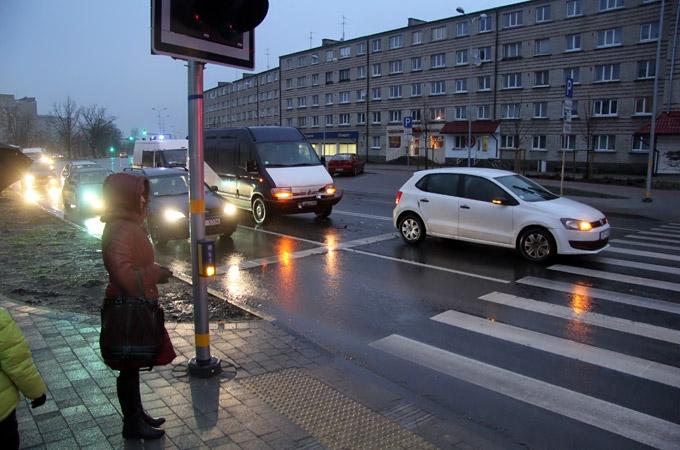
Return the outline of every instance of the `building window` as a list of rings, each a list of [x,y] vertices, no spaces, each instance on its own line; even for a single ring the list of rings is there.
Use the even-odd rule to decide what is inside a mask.
[[[379,87],[375,87],[377,88],[372,88],[372,100],[381,100],[381,88]]]
[[[597,48],[603,48],[607,47],[618,46],[622,44],[622,28],[614,28],[612,29],[598,31],[597,44]]]
[[[444,108],[440,107],[435,107],[437,108],[430,108],[429,110],[429,114],[430,120],[435,121],[445,121],[446,117]]]
[[[366,44],[363,42],[361,42],[356,45],[356,52],[357,56],[360,55],[364,55],[366,52]]]
[[[412,57],[411,60],[411,71],[421,71],[422,69],[422,57],[418,56],[419,57]]]
[[[331,71],[325,73],[325,84],[332,84],[334,79],[333,72]]]
[[[287,126],[292,127],[293,125],[293,119],[291,118],[287,118],[286,121]]]
[[[402,60],[397,60],[393,61],[390,61],[389,64],[390,72],[391,74],[395,74],[402,73]]]
[[[334,54],[334,50],[328,50],[326,53],[326,62],[331,62],[335,59]]]
[[[366,122],[366,113],[364,112],[358,112],[356,115],[356,123],[359,124],[365,124]]]
[[[646,60],[642,61],[638,61],[638,79],[649,79],[654,78],[655,74],[656,65],[654,60]]]
[[[533,118],[538,119],[543,119],[548,118],[547,111],[547,102],[534,102],[533,105],[534,112],[533,113]]]
[[[508,28],[517,27],[523,25],[523,11],[515,11],[503,14],[503,27]]]
[[[417,30],[419,31],[413,31],[411,37],[411,44],[413,45],[417,45],[422,44],[422,30]]]
[[[347,69],[343,69],[339,71],[339,82],[343,82],[350,81],[350,70],[348,67]]]
[[[595,145],[594,147],[595,151],[615,151],[615,135],[594,135],[593,137]]]
[[[293,100],[292,98],[288,98],[287,100],[286,98],[286,108],[289,109],[293,109]]]
[[[544,5],[536,7],[535,12],[535,18],[536,23],[540,23],[550,21],[551,19],[551,12],[550,5]]]
[[[389,89],[389,98],[395,99],[397,98],[401,98],[402,96],[402,86],[400,85],[396,85],[394,86],[390,86]]]
[[[395,35],[389,37],[389,47],[390,49],[394,49],[401,48],[402,46],[402,35]]]
[[[341,47],[339,48],[339,52],[340,58],[346,58],[351,56],[351,48],[348,46],[344,46],[346,47]]]
[[[420,109],[413,109],[415,110],[411,110],[410,112],[412,119],[413,122],[421,122],[422,118]]]
[[[366,66],[361,65],[363,66],[357,66],[357,78],[360,79],[366,78]]]
[[[306,125],[306,117],[297,117],[298,127],[305,127]]]
[[[561,142],[561,148],[564,150],[569,150],[574,151],[576,148],[576,136],[574,135],[562,135]]]
[[[535,55],[547,55],[551,53],[551,48],[550,41],[549,37],[544,39],[539,39],[535,41]]]
[[[333,93],[326,93],[325,96],[325,104],[328,105],[332,105],[333,103]]]
[[[455,82],[455,92],[458,93],[466,93],[467,91],[467,79],[456,79]]]
[[[488,120],[490,117],[490,106],[488,105],[479,105],[478,108],[477,119],[480,120]]]
[[[468,50],[460,50],[456,51],[456,65],[463,65],[468,63]]]
[[[411,86],[411,97],[420,97],[422,94],[422,83],[412,83]]]
[[[381,136],[372,136],[372,148],[375,149],[380,149],[381,147]]]
[[[501,148],[508,149],[515,149],[516,147],[516,136],[514,135],[501,135]]]
[[[569,52],[580,51],[582,50],[581,43],[581,34],[571,34],[566,36],[565,51]]]
[[[624,6],[624,0],[599,0],[599,10],[600,12],[605,11],[621,8]]]
[[[339,92],[339,103],[341,104],[345,104],[350,102],[350,92],[348,91],[343,91]]]
[[[617,116],[617,108],[618,104],[617,100],[607,99],[599,99],[594,101],[593,106],[593,116],[602,117],[610,117]]]
[[[378,38],[379,39],[373,39],[372,42],[372,52],[380,52],[382,49],[382,40]]]
[[[314,65],[319,64],[319,56],[316,54],[312,54],[311,57],[311,65]]]
[[[312,127],[318,127],[319,125],[319,117],[317,116],[313,116],[312,119]]]
[[[477,53],[480,62],[487,62],[492,60],[492,58],[491,47],[479,47]]]
[[[633,143],[632,152],[643,152],[647,153],[649,150],[649,135],[635,135],[633,139]]]
[[[454,140],[453,147],[456,149],[466,149],[467,147],[467,136],[454,136]]]
[[[566,15],[569,19],[569,17],[576,17],[582,15],[582,0],[568,0],[566,3]]]
[[[286,79],[285,84],[285,88],[288,89],[292,89],[293,87],[293,79]]]
[[[491,90],[491,77],[489,76],[482,76],[478,77],[478,90],[481,91],[487,91]]]
[[[372,77],[380,77],[381,75],[382,64],[381,63],[377,63],[372,65]]]
[[[521,105],[518,103],[507,103],[507,104],[501,104],[502,116],[503,119],[519,119],[520,117]]]
[[[357,102],[364,102],[366,99],[366,89],[360,89],[356,91],[356,98]]]
[[[652,42],[658,40],[659,36],[659,27],[658,29],[659,23],[657,22],[652,22],[650,23],[642,24],[640,27],[640,42]]]
[[[578,117],[578,100],[572,100],[572,106],[571,115],[572,119],[577,119]],[[561,104],[562,111],[561,109],[561,118],[565,119],[565,106],[563,101]]]
[[[389,113],[389,122],[392,123],[401,123],[402,117],[402,111],[400,110],[390,110]]]
[[[545,151],[547,147],[546,144],[546,135],[536,135],[532,136],[532,150],[537,151]]]
[[[444,40],[446,37],[446,26],[439,26],[441,27],[436,27],[432,28],[432,36],[431,41],[435,41]]]
[[[313,95],[312,98],[312,106],[319,106],[319,95]]]
[[[580,84],[580,68],[576,67],[572,68],[568,68],[564,69],[564,83],[566,83],[566,79],[568,78],[572,78],[574,84]]]
[[[503,58],[506,59],[517,58],[521,57],[521,42],[516,42],[503,45]]]
[[[339,114],[339,125],[342,126],[346,126],[350,125],[350,114],[348,113],[341,113],[343,114]]]
[[[546,87],[550,85],[549,76],[549,71],[547,70],[544,70],[540,71],[536,71],[534,74],[535,78],[534,87]]]
[[[373,111],[372,114],[372,124],[380,124],[381,122],[381,112],[379,111]]]
[[[502,75],[503,85],[502,84],[503,89],[514,89],[522,87],[522,73],[511,73]]]
[[[326,126],[332,126],[333,124],[333,115],[331,114],[329,114],[325,116],[325,122]]]
[[[649,97],[639,97],[635,99],[635,116],[647,116],[651,115],[651,107],[652,99]]]
[[[467,110],[466,106],[456,106],[455,109],[455,115],[454,119],[457,120],[467,120]]]
[[[487,16],[480,17],[478,21],[479,25],[479,33],[483,33],[492,31],[492,22],[491,15],[485,15]]]
[[[307,106],[306,103],[307,96],[297,97],[297,107],[300,108],[304,108]]]
[[[460,22],[456,24],[456,35],[457,37],[461,37],[468,36],[469,34],[469,22],[467,21],[463,21],[465,22]]]
[[[620,64],[616,64],[598,65],[595,66],[595,82],[606,82],[619,81],[620,69]]]
[[[438,68],[442,68],[446,66],[445,59],[445,54],[443,53],[439,53],[441,54],[436,54],[431,56],[431,62],[430,67],[433,69]]]
[[[430,95],[441,95],[445,94],[445,81],[441,80],[437,81],[435,81],[431,82],[431,88]]]

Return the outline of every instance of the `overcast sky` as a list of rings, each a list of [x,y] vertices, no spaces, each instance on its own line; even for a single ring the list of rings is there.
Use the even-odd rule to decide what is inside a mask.
[[[62,102],[69,95],[80,106],[98,105],[105,108],[125,135],[134,127],[158,131],[158,115],[152,108],[162,110],[166,131],[183,137],[187,131],[187,70],[184,62],[150,54],[150,0],[0,0],[0,94],[12,94],[19,98],[25,96],[37,98],[39,115],[52,113],[54,102]],[[278,66],[278,56],[310,48],[310,32],[313,32],[313,47],[319,46],[322,38],[340,39],[342,35],[342,16],[346,16],[345,37],[349,39],[405,26],[408,16],[428,21],[454,16],[459,5],[469,12],[516,2],[505,0],[349,0],[333,2],[325,0],[270,0],[269,14],[256,31],[256,72]],[[206,89],[216,86],[218,81],[232,81],[241,77],[241,70],[210,64],[205,69],[204,85]]]

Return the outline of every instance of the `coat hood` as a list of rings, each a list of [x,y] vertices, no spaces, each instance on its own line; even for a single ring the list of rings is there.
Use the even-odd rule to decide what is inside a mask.
[[[105,209],[101,219],[102,222],[110,222],[118,219],[129,220],[142,223],[146,215],[146,209],[143,208],[139,197],[143,195],[148,206],[149,192],[149,184],[147,178],[129,173],[122,172],[112,174],[107,177],[103,185],[103,193]]]

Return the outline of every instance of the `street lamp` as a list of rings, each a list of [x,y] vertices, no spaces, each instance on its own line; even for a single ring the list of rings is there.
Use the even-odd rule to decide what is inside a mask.
[[[168,109],[165,107],[158,109],[152,106],[152,110],[156,112],[157,113],[158,121],[158,130],[159,134],[163,134],[162,118],[161,116],[162,112],[166,111]]]
[[[469,86],[466,86],[468,93],[468,104],[466,113],[468,120],[468,133],[466,145],[467,147],[467,166],[471,168],[471,154],[472,146],[471,148],[472,136],[472,100],[471,96],[472,86],[472,66],[480,67],[482,63],[478,52],[474,57],[470,53],[470,60],[468,66],[469,67],[468,74],[468,80]],[[474,24],[475,20],[482,19],[482,20],[486,19],[487,15],[484,12],[477,17],[472,17],[470,20],[470,28]],[[456,10],[459,14],[466,15],[465,10],[461,7],[457,7]],[[468,33],[472,33],[470,29]]]

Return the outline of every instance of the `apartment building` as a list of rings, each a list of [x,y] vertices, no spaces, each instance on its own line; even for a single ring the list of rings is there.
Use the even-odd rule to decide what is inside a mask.
[[[680,103],[679,73],[671,53],[675,46],[677,2],[666,2],[663,30],[659,32],[660,0],[533,0],[430,22],[409,19],[406,27],[345,41],[323,40],[322,46],[280,57],[280,124],[298,127],[305,133],[320,154],[329,155],[339,152],[355,152],[372,161],[383,161],[406,155],[425,155],[438,162],[465,164],[469,154],[473,160],[522,160],[524,167],[556,167],[565,149],[568,160],[583,163],[589,157],[598,170],[637,173],[645,172],[648,155],[657,41],[661,35],[659,111],[672,112]],[[565,134],[565,80],[570,77],[574,83],[570,129]],[[403,118],[413,118],[412,135],[405,134]],[[667,145],[658,152],[673,151],[673,145]],[[467,143],[470,130],[472,135],[469,153]]]

